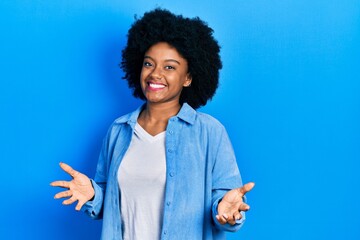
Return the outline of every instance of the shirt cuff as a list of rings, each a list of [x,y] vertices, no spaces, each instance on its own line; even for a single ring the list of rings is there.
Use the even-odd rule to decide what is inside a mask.
[[[86,202],[80,210],[86,213],[92,217],[96,217],[98,214],[101,208],[102,204],[102,189],[98,186],[94,180],[90,179],[91,182],[94,189],[94,196],[93,200]]]

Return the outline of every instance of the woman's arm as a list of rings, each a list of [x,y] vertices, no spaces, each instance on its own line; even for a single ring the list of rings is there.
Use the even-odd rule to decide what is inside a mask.
[[[246,192],[251,190],[254,184],[250,183],[246,184],[242,187],[242,182],[233,149],[229,138],[224,127],[222,125],[219,133],[217,133],[216,144],[217,147],[214,160],[212,174],[213,178],[212,201],[212,215],[215,227],[221,230],[232,231],[237,231],[242,225],[245,219],[244,211],[248,210],[250,206],[243,202],[243,198]]]
[[[68,205],[78,201],[76,206],[76,210],[81,210],[87,214],[92,218],[97,219],[102,218],[102,213],[103,203],[105,192],[107,180],[109,160],[109,143],[111,134],[112,126],[111,126],[104,140],[98,162],[95,176],[94,180],[90,179],[85,175],[73,169],[68,165],[64,163],[60,163],[60,167],[66,172],[73,178],[71,181],[56,181],[51,183],[52,186],[56,186],[66,188],[69,190],[58,193],[55,196],[56,199],[69,197],[67,200],[63,201],[63,205]]]

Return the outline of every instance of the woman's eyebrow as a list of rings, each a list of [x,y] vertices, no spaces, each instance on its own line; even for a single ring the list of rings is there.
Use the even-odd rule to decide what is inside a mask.
[[[165,62],[174,62],[178,64],[179,65],[181,65],[180,62],[174,59],[166,59]],[[146,55],[145,54],[144,59],[150,59],[154,61],[155,60],[151,57]]]
[[[174,62],[180,65],[181,65],[180,62],[174,59],[168,59],[166,60],[164,61],[166,62],[170,62],[168,61],[173,62]]]
[[[145,55],[144,58],[145,59],[150,58],[148,59],[154,60],[149,56]]]

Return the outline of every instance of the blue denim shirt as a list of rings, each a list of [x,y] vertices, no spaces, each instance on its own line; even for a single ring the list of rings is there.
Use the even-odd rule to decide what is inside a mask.
[[[245,218],[244,212],[243,219],[232,226],[228,224],[220,225],[216,219],[218,203],[226,192],[242,185],[241,179],[231,143],[224,127],[214,118],[206,114],[195,111],[188,104],[184,103],[178,114],[170,118],[166,130],[165,148],[166,152],[166,183],[163,219],[161,234],[161,239],[181,240],[186,239],[225,239],[225,231],[237,231],[241,226]],[[112,240],[122,239],[120,204],[120,193],[117,180],[117,172],[122,159],[129,146],[137,119],[141,111],[141,107],[135,111],[119,118],[112,124],[104,140],[102,149],[97,166],[96,174],[92,183],[95,190],[94,200],[87,202],[81,209],[94,219],[103,218],[103,225],[101,239]]]

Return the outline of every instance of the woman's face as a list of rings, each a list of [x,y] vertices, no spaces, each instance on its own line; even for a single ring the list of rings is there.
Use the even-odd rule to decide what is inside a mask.
[[[140,78],[140,82],[142,90],[148,102],[155,103],[179,102],[180,95],[183,87],[189,86],[191,82],[190,76],[188,73],[188,67],[187,60],[180,55],[174,47],[165,42],[161,42],[151,46],[145,54]]]

